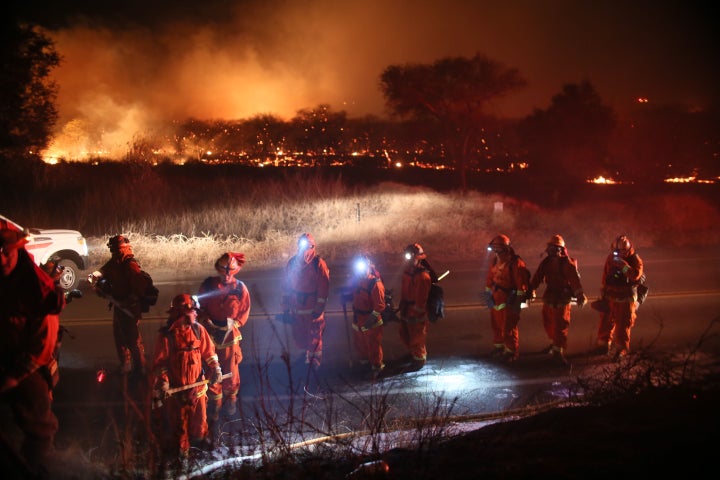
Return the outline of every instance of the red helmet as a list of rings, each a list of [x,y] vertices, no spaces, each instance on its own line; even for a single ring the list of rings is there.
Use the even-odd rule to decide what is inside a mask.
[[[129,239],[122,235],[115,235],[108,240],[107,245],[111,252],[119,252],[122,247],[130,244]]]
[[[237,274],[245,263],[245,255],[241,253],[226,252],[215,263],[215,269],[223,275],[233,275]]]
[[[316,244],[313,236],[309,233],[303,233],[298,240],[298,250],[303,251],[315,248]]]
[[[507,250],[510,246],[510,239],[506,235],[500,234],[492,239],[488,246],[488,250],[496,253]]]
[[[617,237],[612,246],[613,251],[617,254],[622,256],[626,256],[632,254],[633,248],[632,242],[630,240],[626,235],[621,235]]]
[[[178,317],[187,313],[194,310],[197,311],[199,307],[197,302],[191,295],[187,294],[179,294],[173,298],[169,310],[165,313],[171,314],[172,317]]]
[[[565,247],[565,243],[563,237],[558,234],[554,234],[547,243],[548,246]]]
[[[427,256],[424,251],[421,245],[417,243],[415,243],[407,246],[404,251],[405,257],[407,260],[414,259],[425,259]]]
[[[28,241],[28,236],[29,234],[27,230],[23,230],[15,223],[1,216],[0,217],[0,246],[3,250],[16,249],[23,247]]]

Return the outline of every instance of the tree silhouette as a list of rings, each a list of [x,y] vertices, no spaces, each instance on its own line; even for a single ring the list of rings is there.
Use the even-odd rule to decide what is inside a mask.
[[[564,86],[561,93],[553,97],[550,107],[546,110],[536,109],[534,113],[521,122],[519,129],[526,150],[530,173],[534,179],[551,184],[555,183],[580,182],[606,172],[609,159],[609,143],[616,125],[615,115],[612,109],[604,105],[591,83],[585,81],[580,84],[569,84]]]
[[[39,29],[28,24],[20,24],[10,17],[6,17],[0,20],[1,26],[0,58],[3,67],[0,73],[0,157],[4,163],[19,163],[14,161],[20,158],[37,157],[39,152],[48,145],[52,129],[57,119],[56,99],[57,85],[48,78],[51,72],[60,62],[60,57],[56,50],[53,42]]]
[[[470,154],[481,146],[483,124],[488,121],[488,116],[482,111],[487,103],[522,87],[526,84],[517,69],[509,68],[480,54],[471,58],[459,57],[447,57],[430,64],[391,65],[381,73],[380,86],[388,108],[395,115],[406,118],[433,121],[442,132],[450,159],[456,161],[462,190],[467,190],[467,173]]]

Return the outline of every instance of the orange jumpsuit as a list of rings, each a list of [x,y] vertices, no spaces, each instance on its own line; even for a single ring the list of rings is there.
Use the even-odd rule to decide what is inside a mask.
[[[602,296],[608,300],[610,312],[606,315],[601,316],[598,337],[599,342],[603,339],[609,339],[615,355],[623,355],[629,353],[631,330],[636,321],[637,301],[636,287],[643,274],[643,262],[633,249],[627,257],[608,255],[604,267],[602,279]]]
[[[488,271],[486,279],[486,291],[491,292],[492,298],[494,304],[490,310],[491,318],[491,326],[493,334],[493,344],[496,349],[504,349],[504,353],[513,358],[517,358],[519,351],[519,332],[518,325],[520,318],[520,302],[526,297],[528,287],[521,275],[519,267],[525,265],[523,259],[513,253],[495,257]]]
[[[239,365],[243,358],[240,343],[242,336],[240,330],[247,322],[250,313],[251,303],[249,291],[243,282],[233,278],[231,283],[224,284],[221,277],[213,276],[205,279],[201,284],[198,295],[202,309],[200,321],[209,333],[213,341],[220,365],[224,374],[231,373],[232,377],[224,379],[221,384],[210,385],[208,396],[209,415],[211,421],[217,420],[223,402],[236,402],[241,382],[239,370]]]
[[[411,264],[403,272],[401,288],[400,311],[400,325],[399,332],[401,340],[408,349],[414,361],[419,362],[425,362],[427,358],[426,337],[427,337],[428,319],[426,309],[427,302],[432,282],[429,271],[422,266],[418,267]]]
[[[118,256],[114,255],[111,259],[99,269],[110,286],[110,294],[113,300],[113,330],[116,349],[121,366],[124,371],[135,374],[144,374],[146,361],[143,341],[139,329],[139,323],[142,318],[142,308],[139,300],[144,294],[145,283],[141,273],[141,268],[133,255]]]
[[[571,300],[573,296],[577,298],[583,294],[583,288],[580,281],[576,260],[566,255],[559,256],[548,256],[543,259],[530,282],[529,291],[535,291],[543,281],[547,284],[543,296],[543,305],[542,314],[544,330],[552,343],[552,350],[562,352],[567,348],[568,333],[571,317]]]
[[[305,350],[305,362],[318,368],[322,364],[323,336],[325,325],[324,314],[329,293],[329,270],[325,261],[315,253],[311,258],[306,259],[301,253],[292,257],[286,266],[282,287],[281,308],[285,311],[289,312],[292,318],[292,330],[295,341],[298,348]]]
[[[213,372],[219,364],[212,340],[203,326],[196,322],[190,323],[185,316],[180,316],[169,325],[160,329],[155,344],[153,368],[155,386],[166,381],[171,389],[204,380],[203,363]],[[163,401],[169,428],[163,431],[166,435],[163,441],[166,452],[187,456],[190,448],[190,441],[202,441],[208,436],[208,429],[206,410],[208,385],[204,384],[174,394]]]
[[[64,296],[59,294],[52,279],[38,267],[24,248],[19,248],[17,265],[8,276],[0,275],[0,383],[4,387],[5,379],[12,379],[18,384],[3,394],[2,401],[9,404],[15,420],[24,435],[21,451],[29,466],[34,467],[42,463],[54,450],[54,438],[58,429],[58,421],[52,410],[52,389],[57,380],[56,344],[59,327],[59,314],[64,306]]]
[[[383,330],[383,320],[380,313],[385,310],[385,287],[377,272],[370,272],[367,277],[359,279],[353,291],[353,337],[355,347],[361,360],[369,362],[374,371],[379,371],[384,367],[382,346]]]

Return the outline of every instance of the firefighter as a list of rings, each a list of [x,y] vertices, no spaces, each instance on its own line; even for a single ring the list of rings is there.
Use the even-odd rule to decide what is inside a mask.
[[[493,335],[493,349],[490,355],[495,358],[499,358],[506,363],[514,363],[519,357],[519,334],[518,325],[520,318],[521,306],[528,298],[528,285],[530,280],[525,263],[521,257],[515,253],[508,236],[500,234],[492,239],[488,246],[488,251],[493,257],[487,273],[485,287],[485,302],[490,311],[491,328]]]
[[[8,404],[16,423],[23,435],[20,451],[29,472],[39,474],[46,471],[54,453],[54,441],[58,428],[58,421],[52,409],[53,389],[58,379],[57,361],[54,357],[59,327],[59,315],[64,306],[64,297],[56,288],[53,280],[36,265],[30,253],[26,250],[27,232],[21,230],[14,224],[0,216],[0,393],[2,402]]]
[[[382,340],[383,336],[383,323],[382,312],[386,309],[385,296],[385,287],[379,272],[368,256],[363,255],[355,261],[353,266],[354,278],[354,285],[352,291],[353,321],[353,342],[359,357],[361,364],[370,365],[371,378],[377,379],[385,367],[383,360]]]
[[[402,342],[409,351],[411,370],[420,370],[425,364],[427,359],[426,336],[427,338],[428,320],[426,306],[432,282],[431,272],[432,270],[427,262],[427,256],[420,244],[415,243],[407,246],[404,251],[406,265],[404,269],[401,284],[401,295],[399,308],[400,324],[399,334]]]
[[[207,384],[217,385],[222,383],[222,370],[211,338],[203,326],[197,322],[198,306],[194,299],[188,294],[180,294],[173,298],[168,314],[167,324],[159,330],[154,349],[153,370],[153,380],[154,398],[162,402],[164,417],[169,424],[162,431],[163,452],[171,458],[178,456],[187,459],[191,445],[206,448],[212,445],[207,422]],[[168,390],[190,385],[208,379],[207,383],[181,390],[171,395]]]
[[[325,327],[325,321],[324,314],[329,293],[329,270],[325,260],[317,254],[315,241],[311,233],[304,233],[298,239],[296,255],[290,258],[286,266],[282,283],[281,307],[284,313],[284,317],[289,318],[296,346],[304,351],[304,362],[313,372],[317,372],[322,363],[323,345],[323,335]]]
[[[246,324],[250,313],[251,303],[249,291],[243,282],[235,278],[245,263],[245,255],[241,253],[226,252],[218,258],[214,265],[217,275],[208,277],[201,283],[199,290],[200,307],[199,320],[211,336],[223,372],[232,374],[232,376],[223,380],[222,384],[210,386],[208,396],[208,418],[212,430],[221,413],[227,416],[234,416],[237,410],[237,402],[240,385],[239,365],[243,358],[240,342],[242,338],[240,329]]]
[[[608,339],[607,351],[609,356],[617,359],[628,354],[630,350],[630,344],[631,330],[635,323],[638,304],[637,287],[643,277],[643,261],[636,252],[630,239],[625,235],[620,235],[613,241],[611,252],[606,259],[601,280],[601,297],[607,300],[609,312],[605,315],[601,315],[598,336],[598,343]]]
[[[547,256],[542,260],[530,282],[530,300],[535,298],[535,290],[544,282],[546,286],[543,296],[542,316],[544,329],[551,343],[543,352],[551,354],[554,362],[563,366],[568,364],[564,353],[567,347],[568,334],[571,317],[571,305],[572,297],[576,298],[577,304],[581,309],[587,301],[580,279],[577,260],[569,256],[566,247],[565,242],[561,235],[556,234],[552,236],[547,243],[545,252]]]
[[[132,247],[127,237],[120,235],[115,235],[108,240],[107,245],[111,253],[111,257],[99,270],[101,278],[92,281],[94,289],[99,296],[110,299],[113,310],[113,331],[115,345],[120,364],[120,371],[137,378],[144,376],[146,363],[144,345],[139,328],[139,323],[142,318],[142,310],[141,299],[145,293],[146,282],[138,262],[134,255]]]

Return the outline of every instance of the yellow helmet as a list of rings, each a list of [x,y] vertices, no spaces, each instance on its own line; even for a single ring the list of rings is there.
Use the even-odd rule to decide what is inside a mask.
[[[554,234],[547,243],[548,246],[565,247],[565,243],[563,237],[558,234]]]

